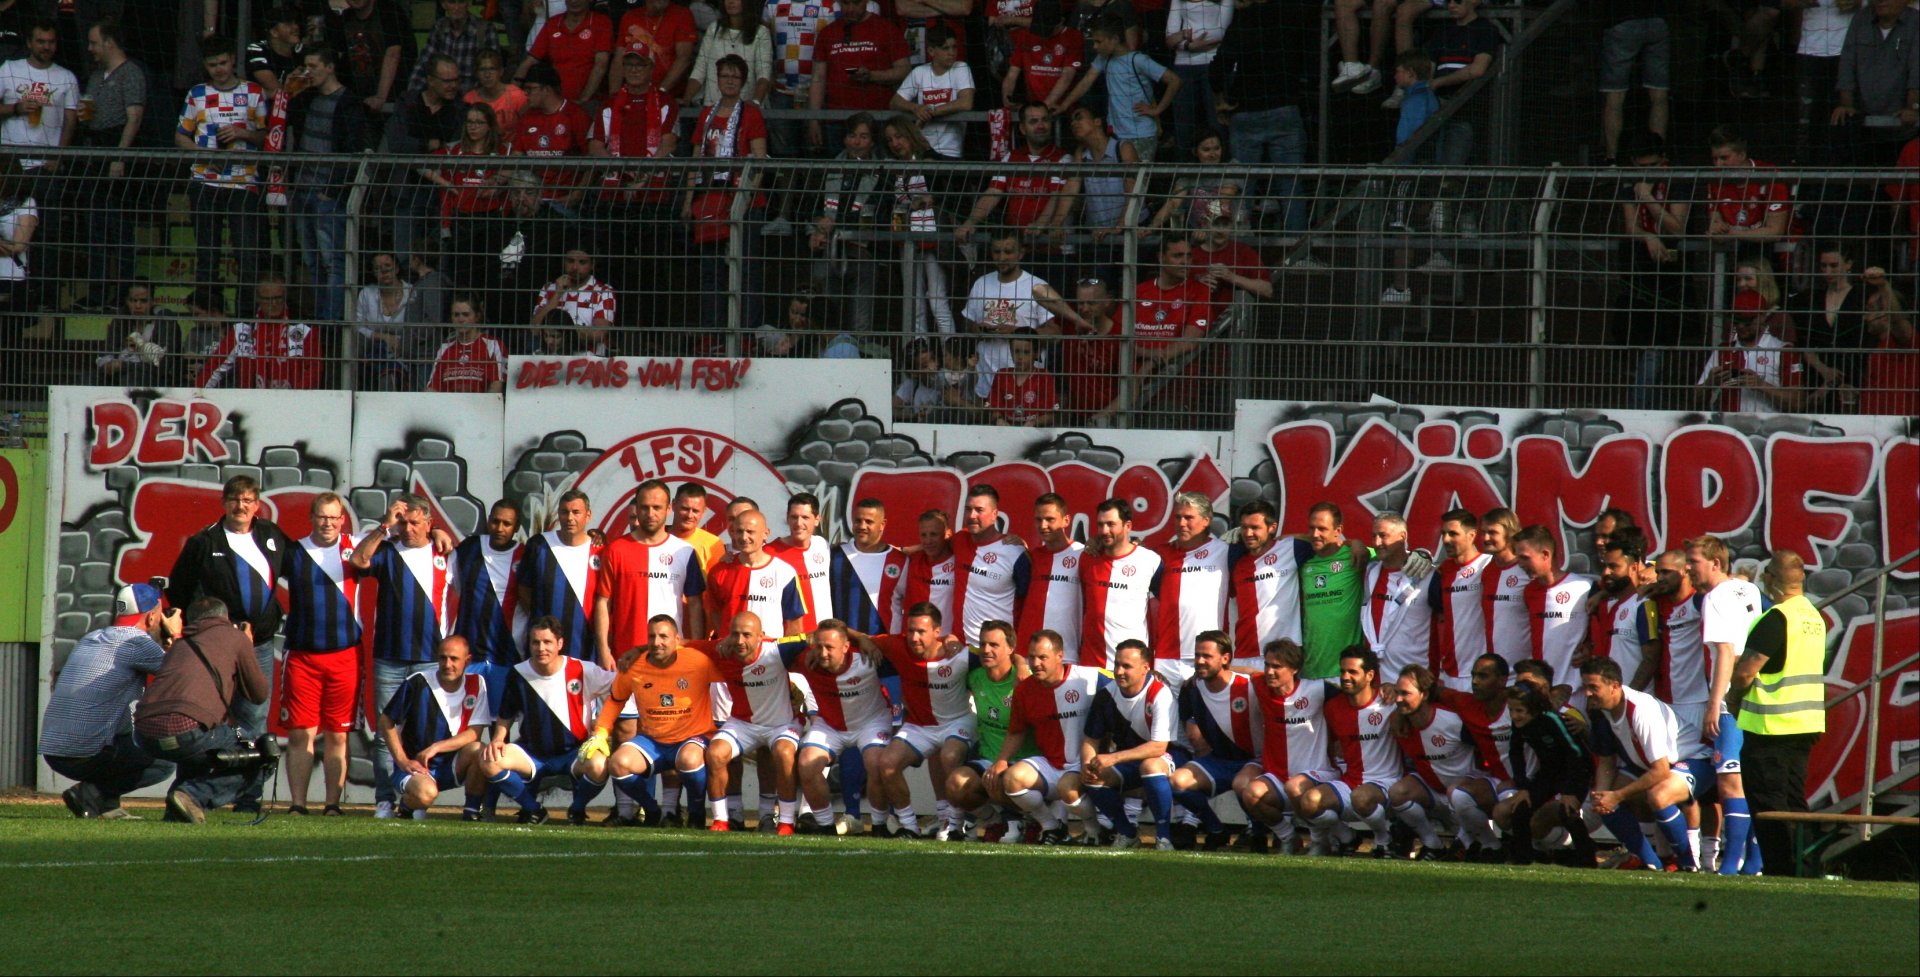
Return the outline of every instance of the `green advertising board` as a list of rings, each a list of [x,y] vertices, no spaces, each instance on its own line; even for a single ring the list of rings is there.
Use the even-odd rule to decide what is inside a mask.
[[[44,522],[47,453],[40,449],[0,449],[0,642],[38,642],[40,638]]]

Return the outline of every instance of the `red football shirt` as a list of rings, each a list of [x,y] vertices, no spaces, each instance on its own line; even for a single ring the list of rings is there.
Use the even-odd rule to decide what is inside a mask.
[[[698,31],[690,10],[682,5],[670,3],[658,18],[648,15],[644,7],[636,7],[623,16],[619,25],[618,50],[623,51],[641,47],[649,52],[653,65],[653,76],[656,85],[670,75],[677,62],[675,45],[688,42],[697,48],[699,41]],[[685,77],[668,94],[677,97],[684,93]],[[750,0],[747,8],[750,12],[759,6]]]
[[[988,406],[996,419],[1004,419],[1015,425],[1025,425],[1036,415],[1053,413],[1060,407],[1054,377],[1046,370],[1037,370],[1022,378],[1016,378],[1012,368],[996,371],[988,399]]]
[[[1135,332],[1139,348],[1149,350],[1164,349],[1190,331],[1203,336],[1212,325],[1212,293],[1204,284],[1190,277],[1170,287],[1161,286],[1159,276],[1139,282],[1136,289]]]
[[[1011,152],[1006,162],[1009,169],[992,178],[989,188],[1004,194],[1003,221],[1009,227],[1027,227],[1037,219],[1053,197],[1064,189],[1066,179],[1053,164],[1059,164],[1066,158],[1059,146],[1050,146],[1036,155],[1025,145],[1024,139]]]
[[[1192,249],[1190,264],[1190,275],[1196,278],[1205,276],[1212,265],[1224,265],[1240,276],[1264,281],[1270,274],[1264,261],[1257,250],[1241,242],[1229,240],[1220,250],[1214,250],[1195,245]],[[1234,285],[1230,282],[1221,279],[1212,290],[1211,297],[1216,308],[1232,302]]]
[[[1788,184],[1769,174],[1776,168],[1765,162],[1751,159],[1745,174],[1737,167],[1724,168],[1729,177],[1726,181],[1716,180],[1708,184],[1707,193],[1713,209],[1727,224],[1737,227],[1752,227],[1762,225],[1769,214],[1792,208],[1791,194]],[[1745,180],[1736,180],[1735,176],[1746,176]]]
[[[551,18],[542,26],[533,43],[531,55],[552,65],[560,77],[562,95],[571,100],[587,99],[596,94],[584,91],[593,71],[596,55],[613,51],[613,24],[606,15],[591,11],[578,28],[568,29],[565,14]]]
[[[440,349],[426,390],[436,392],[459,392],[476,393],[487,392],[492,383],[505,383],[507,357],[504,348],[494,337],[482,334],[469,343],[456,338],[450,339]]]
[[[1081,32],[1066,27],[1050,37],[1043,37],[1023,28],[1016,28],[1009,33],[1012,50],[1011,66],[1021,70],[1030,101],[1043,102],[1048,98],[1066,69],[1073,68],[1078,76],[1085,71],[1083,55],[1087,43]]]
[[[896,22],[871,13],[857,26],[843,19],[830,26],[816,42],[816,58],[826,62],[825,109],[883,111],[889,108],[895,85],[855,82],[850,73],[856,68],[884,71],[909,54],[902,30]]]
[[[1065,386],[1065,407],[1076,412],[1093,413],[1105,408],[1117,396],[1120,341],[1118,334],[1075,334],[1060,345],[1061,362],[1058,367]]]
[[[591,121],[577,103],[566,100],[555,113],[540,113],[529,108],[519,120],[511,142],[511,154],[540,157],[586,156]],[[549,169],[542,172],[542,179],[547,188],[542,195],[549,199],[565,196],[574,183],[575,173],[561,169]]]
[[[673,99],[657,88],[637,96],[622,87],[593,115],[589,136],[590,141],[604,144],[610,156],[636,159],[656,156],[667,133],[672,132],[677,115],[677,105]],[[602,181],[609,187],[624,186],[643,176],[639,170],[610,172]],[[666,188],[668,180],[666,171],[654,167],[654,172],[646,176],[649,186]],[[663,189],[648,191],[638,196],[646,203],[662,203],[668,198]]]

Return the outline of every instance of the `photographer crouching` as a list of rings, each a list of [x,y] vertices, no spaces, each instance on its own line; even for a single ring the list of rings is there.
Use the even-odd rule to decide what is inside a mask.
[[[66,805],[76,818],[129,818],[120,803],[121,795],[162,782],[174,773],[174,764],[149,757],[135,742],[130,723],[132,705],[141,697],[147,677],[162,671],[167,648],[182,630],[182,613],[164,607],[161,586],[131,583],[116,593],[113,625],[90,632],[81,638],[61,667],[42,725],[38,750],[52,771],[77,782],[62,793]]]
[[[250,627],[230,622],[227,605],[217,598],[201,597],[187,606],[183,628],[156,677],[136,708],[133,726],[137,744],[150,756],[177,764],[177,776],[166,798],[166,819],[204,824],[206,810],[228,804],[250,788],[255,793],[274,768],[279,746],[271,736],[262,736],[256,745],[240,739],[231,718],[235,705],[265,703],[271,688],[255,657]]]

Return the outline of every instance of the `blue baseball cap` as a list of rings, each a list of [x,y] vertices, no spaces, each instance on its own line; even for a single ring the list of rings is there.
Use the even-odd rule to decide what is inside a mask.
[[[145,614],[164,604],[163,594],[158,588],[146,583],[125,585],[116,592],[114,604],[115,624],[121,626],[138,626]]]

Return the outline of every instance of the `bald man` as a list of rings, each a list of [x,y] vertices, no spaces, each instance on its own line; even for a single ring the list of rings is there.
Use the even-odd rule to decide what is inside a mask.
[[[760,635],[770,637],[802,633],[806,611],[796,573],[790,565],[765,551],[770,529],[762,512],[747,509],[732,518],[729,534],[734,552],[714,566],[706,594],[707,620],[724,627],[741,613],[752,613],[758,618]]]
[[[1825,730],[1823,682],[1826,622],[1804,594],[1806,572],[1803,559],[1792,551],[1778,550],[1760,576],[1760,586],[1774,603],[1752,625],[1730,681],[1741,706],[1736,724],[1743,734],[1743,774],[1747,803],[1754,816],[1767,811],[1807,811],[1805,777],[1811,748]],[[1795,856],[1789,827],[1781,822],[1755,820],[1753,830],[1762,859],[1777,874],[1792,874]]]

